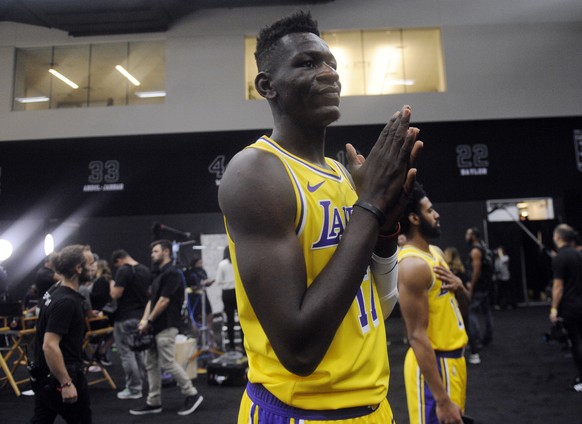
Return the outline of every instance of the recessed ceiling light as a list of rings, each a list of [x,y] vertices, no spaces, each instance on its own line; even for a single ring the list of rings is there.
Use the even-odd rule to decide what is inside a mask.
[[[49,69],[49,73],[50,73],[59,79],[67,84],[74,89],[78,89],[79,87],[78,85],[57,71],[53,69]]]
[[[136,92],[134,93],[137,97],[142,98],[152,98],[165,97],[167,92],[163,91],[139,91],[141,92]]]
[[[16,101],[20,103],[30,103],[45,102],[50,100],[50,98],[45,96],[40,96],[36,97],[19,97],[15,98]]]
[[[140,82],[123,67],[121,65],[117,65],[116,64],[115,69],[128,79],[130,82],[136,86],[140,86]]]

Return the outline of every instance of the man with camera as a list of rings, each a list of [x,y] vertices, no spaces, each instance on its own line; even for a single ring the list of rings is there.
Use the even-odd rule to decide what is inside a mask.
[[[175,360],[176,337],[182,324],[182,316],[181,311],[184,303],[185,289],[184,275],[172,263],[172,244],[167,240],[158,240],[151,244],[151,252],[152,264],[156,269],[154,273],[155,277],[152,286],[150,300],[147,304],[138,328],[141,333],[153,332],[155,336],[155,345],[147,349],[145,353],[145,359],[149,390],[146,402],[142,407],[130,410],[131,415],[140,415],[160,413],[162,409],[161,384],[161,368],[171,374],[185,397],[185,405],[177,413],[182,416],[191,414],[198,408],[203,399],[192,383],[186,372]]]
[[[110,293],[111,297],[117,301],[117,309],[114,316],[114,333],[115,341],[120,357],[125,377],[125,388],[117,394],[118,399],[142,399],[143,380],[145,380],[145,367],[142,354],[131,350],[132,338],[137,331],[139,323],[148,300],[148,291],[152,278],[149,268],[133,259],[126,250],[120,249],[112,252],[112,263],[117,269],[114,281],[111,282]]]

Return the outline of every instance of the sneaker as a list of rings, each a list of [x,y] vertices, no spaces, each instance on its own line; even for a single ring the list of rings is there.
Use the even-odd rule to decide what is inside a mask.
[[[88,368],[88,372],[93,373],[97,373],[102,371],[102,368],[98,365],[92,365]]]
[[[143,397],[143,396],[142,392],[133,392],[127,388],[126,388],[122,391],[117,393],[117,398],[122,400],[129,399],[139,399]]]
[[[576,377],[575,383],[572,388],[573,388],[573,390],[579,393],[582,393],[582,380],[579,376],[577,379]]]
[[[160,406],[153,406],[146,404],[143,407],[135,409],[131,409],[129,412],[133,415],[140,415],[153,414],[162,412],[162,408],[160,404]]]
[[[111,360],[108,358],[106,354],[97,354],[96,357],[96,361],[102,365],[107,366],[111,366],[112,364]]]
[[[178,411],[178,415],[184,416],[193,413],[203,401],[203,397],[201,395],[197,394],[195,395],[186,397],[184,408]]]
[[[480,357],[478,353],[474,353],[476,354],[470,354],[468,358],[468,363],[470,364],[477,365],[481,363]]]

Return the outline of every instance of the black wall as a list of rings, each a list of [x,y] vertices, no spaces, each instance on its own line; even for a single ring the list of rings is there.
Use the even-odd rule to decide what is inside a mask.
[[[0,142],[0,238],[7,238],[15,244],[14,256],[3,264],[10,274],[12,286],[26,286],[31,280],[31,270],[42,261],[42,239],[46,231],[53,231],[65,222],[66,233],[57,243],[81,242],[91,244],[96,252],[107,258],[113,249],[124,247],[140,260],[147,263],[153,223],[158,222],[194,234],[224,232],[217,202],[218,184],[227,163],[239,151],[267,130],[231,132],[156,135],[6,142]],[[582,128],[582,117],[562,118],[426,123],[415,123],[420,129],[425,148],[419,163],[418,179],[423,183],[431,199],[440,210],[445,233],[439,244],[462,246],[465,227],[475,225],[480,226],[487,215],[484,201],[488,199],[531,197],[552,197],[559,207],[557,221],[565,221],[582,230],[582,175],[577,166],[574,131]],[[328,129],[326,153],[344,162],[344,144],[350,142],[367,155],[383,125],[335,126]]]

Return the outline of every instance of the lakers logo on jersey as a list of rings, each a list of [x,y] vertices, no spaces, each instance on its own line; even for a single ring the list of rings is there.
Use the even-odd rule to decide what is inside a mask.
[[[319,204],[322,210],[322,219],[323,223],[321,228],[321,232],[317,242],[313,243],[312,247],[316,249],[337,245],[345,229],[345,228],[354,207],[342,207],[341,210],[336,207],[332,207],[332,202],[329,200],[320,200]]]
[[[440,297],[447,294],[448,292],[448,290],[444,288],[442,288],[442,285],[439,293],[437,296]]]
[[[235,274],[239,316],[245,331],[246,342],[251,347],[247,351],[250,366],[249,379],[252,383],[261,384],[276,397],[286,404],[305,409],[332,409],[361,405],[364,398],[367,405],[379,403],[386,399],[389,377],[389,367],[387,355],[377,346],[386,345],[385,328],[381,315],[375,287],[371,273],[367,272],[356,295],[327,352],[315,371],[307,378],[293,375],[280,364],[262,328],[246,295],[239,273],[234,242],[229,237]],[[263,137],[248,148],[255,148],[271,153],[279,159],[288,175],[296,200],[295,230],[298,243],[303,252],[307,288],[319,276],[332,257],[346,230],[357,196],[344,167],[334,160],[327,158],[325,167],[314,165],[292,154],[267,137]]]

